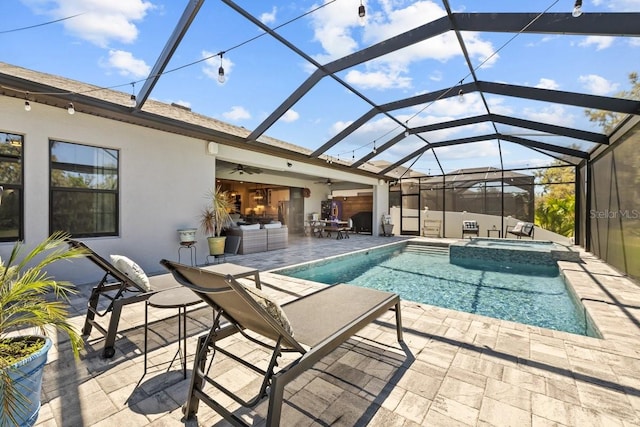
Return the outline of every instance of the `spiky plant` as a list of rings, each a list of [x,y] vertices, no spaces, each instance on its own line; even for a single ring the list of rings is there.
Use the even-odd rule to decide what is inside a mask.
[[[232,221],[229,212],[233,206],[228,191],[222,191],[220,185],[214,189],[210,190],[206,196],[210,203],[202,210],[200,217],[200,227],[206,234],[212,237],[219,237],[224,227],[228,226]]]
[[[20,242],[15,243],[7,263],[0,259],[0,412],[0,425],[13,425],[17,416],[25,410],[24,395],[16,389],[10,376],[11,365],[37,351],[45,344],[41,341],[34,340],[28,328],[36,328],[42,335],[46,335],[48,327],[62,332],[69,337],[74,356],[78,357],[83,344],[82,338],[74,329],[68,320],[68,296],[76,292],[71,283],[54,279],[44,270],[53,262],[67,260],[84,256],[86,252],[80,248],[68,248],[66,241],[68,233],[56,232],[40,243],[19,260],[24,245]]]

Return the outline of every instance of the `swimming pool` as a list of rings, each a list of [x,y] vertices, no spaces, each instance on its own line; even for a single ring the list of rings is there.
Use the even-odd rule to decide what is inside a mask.
[[[401,244],[374,250],[363,251],[349,255],[274,271],[274,273],[327,284],[348,283],[398,293],[402,299],[552,329],[588,336],[600,337],[591,325],[581,305],[576,302],[567,288],[556,266],[536,265],[520,266],[516,269],[504,264],[498,268],[488,268],[480,262],[473,267],[450,264],[447,250],[431,254],[411,250],[412,245]]]

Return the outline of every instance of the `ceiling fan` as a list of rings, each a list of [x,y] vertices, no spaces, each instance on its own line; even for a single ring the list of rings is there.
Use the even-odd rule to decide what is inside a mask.
[[[263,172],[262,169],[255,167],[248,166],[240,164],[238,164],[231,170],[230,174],[237,172],[241,175],[245,173],[250,174],[248,175],[255,174],[259,174]]]
[[[314,183],[317,184],[326,184],[327,186],[331,186],[333,182],[332,182],[330,178],[328,178],[324,181],[318,181]]]

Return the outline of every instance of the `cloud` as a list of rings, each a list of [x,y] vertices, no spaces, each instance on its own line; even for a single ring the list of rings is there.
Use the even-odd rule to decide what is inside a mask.
[[[89,2],[85,0],[54,0],[47,2],[39,0],[26,0],[25,3],[36,13],[47,15],[57,19],[79,14],[81,15],[61,22],[66,30],[75,36],[104,48],[108,47],[113,40],[123,43],[132,43],[137,39],[138,30],[134,22],[144,19],[148,11],[154,7],[150,2],[142,0],[115,1],[111,0],[93,0]]]
[[[587,36],[583,41],[578,44],[581,47],[588,47],[595,46],[597,50],[602,50],[610,47],[613,43],[615,37],[603,36]]]
[[[362,72],[358,70],[350,70],[345,77],[346,82],[364,89],[376,89],[381,90],[393,88],[407,88],[411,87],[411,78],[401,76],[397,73],[392,71],[387,72],[382,70],[371,72]]]
[[[367,26],[359,27],[356,11],[351,2],[340,2],[324,8],[313,14],[311,20],[314,31],[314,39],[320,43],[323,49],[323,53],[315,55],[314,59],[321,63],[326,63],[352,53],[361,48],[356,36],[362,32],[362,43],[368,46],[388,39],[414,28],[424,25],[428,21],[437,19],[446,15],[445,10],[433,1],[417,1],[403,8],[404,3],[389,0],[380,2],[384,10],[378,13],[367,8]],[[347,75],[347,82],[359,88],[377,88],[383,90],[387,89],[408,88],[412,86],[412,79],[409,75],[411,65],[429,59],[444,62],[463,55],[454,32],[450,31],[404,48],[363,64],[356,70],[352,68]],[[491,56],[494,52],[493,44],[480,38],[480,33],[464,32],[463,36],[470,55],[476,64],[484,63],[482,67],[489,67],[498,59],[498,55]]]
[[[229,76],[232,72],[234,64],[228,57],[224,56],[221,62],[218,54],[204,50],[201,53],[202,59],[207,58],[204,62],[203,69],[203,73],[208,77],[216,81],[217,81],[218,77],[218,70],[221,64],[223,66],[226,80],[228,80]]]
[[[545,123],[568,127],[572,127],[575,120],[575,116],[569,113],[564,106],[558,105],[549,105],[551,106],[536,110],[537,109],[525,108],[523,111],[524,117],[530,120]]]
[[[605,95],[614,92],[619,88],[619,84],[613,83],[602,77],[594,74],[588,75],[582,75],[578,77],[578,81],[582,84],[585,89],[591,93],[597,95]]]
[[[593,4],[596,6],[606,5],[610,11],[617,12],[637,12],[638,6],[638,0],[592,0]]]
[[[465,160],[471,158],[482,158],[499,156],[499,148],[496,140],[488,140],[479,142],[435,148],[434,150],[440,160],[448,160],[461,159]]]
[[[275,22],[276,20],[277,7],[274,6],[271,11],[272,12],[266,12],[261,14],[259,18],[259,19],[263,24],[267,25]]]
[[[290,123],[298,120],[299,119],[299,115],[300,114],[295,111],[290,109],[281,117],[281,120],[287,123]]]
[[[534,87],[538,88],[555,90],[559,88],[559,84],[554,80],[545,78],[541,78],[537,84]]]
[[[134,58],[131,52],[119,50],[110,50],[108,60],[105,66],[116,69],[121,76],[129,76],[137,78],[148,76],[151,70],[150,66],[146,64],[144,60]]]
[[[230,111],[225,112],[221,115],[227,119],[233,121],[245,120],[251,118],[251,114],[244,108],[240,106],[232,106]]]

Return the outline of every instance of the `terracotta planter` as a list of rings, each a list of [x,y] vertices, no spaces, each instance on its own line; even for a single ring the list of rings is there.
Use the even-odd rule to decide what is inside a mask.
[[[22,400],[25,409],[16,415],[17,425],[29,427],[34,425],[38,418],[41,402],[41,391],[43,370],[47,359],[47,354],[52,345],[52,341],[48,337],[40,336],[33,336],[36,338],[45,340],[45,344],[40,350],[28,357],[5,368],[16,390],[24,396]],[[1,400],[5,396],[0,396]]]
[[[219,237],[209,237],[207,238],[209,249],[209,254],[213,256],[214,255],[220,255],[224,254],[224,248],[225,244],[226,236]]]

